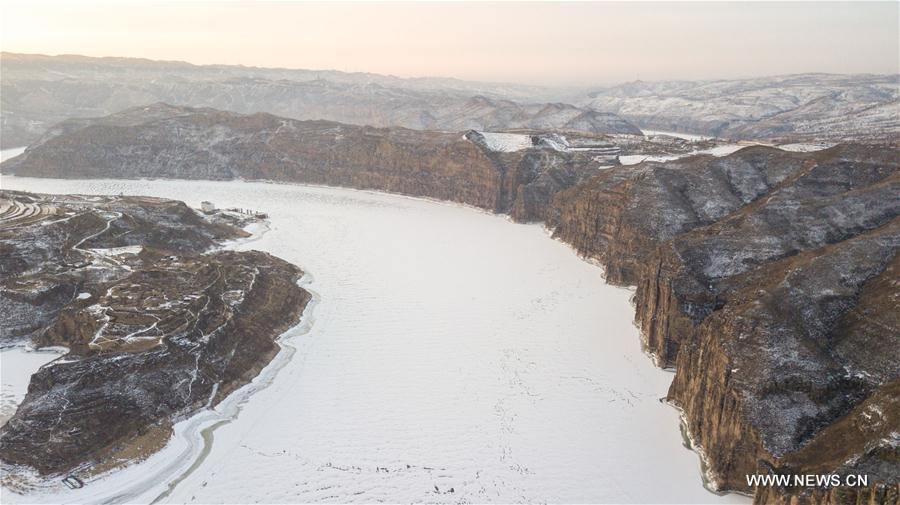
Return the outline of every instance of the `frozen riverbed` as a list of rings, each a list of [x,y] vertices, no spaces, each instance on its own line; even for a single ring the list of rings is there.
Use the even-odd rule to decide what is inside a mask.
[[[0,425],[4,424],[13,414],[26,395],[31,375],[45,364],[59,357],[66,350],[56,348],[36,350],[30,349],[23,346],[0,348]]]
[[[25,151],[26,147],[15,148],[7,149],[0,151],[0,162],[5,161],[21,154]]]
[[[713,495],[703,488],[698,457],[682,445],[676,411],[658,400],[665,395],[672,375],[654,368],[641,350],[627,290],[605,285],[599,268],[579,259],[567,245],[551,240],[540,226],[515,224],[502,217],[452,205],[352,190],[245,182],[57,180],[2,177],[2,188],[55,193],[146,194],[183,200],[196,207],[201,200],[267,212],[271,218],[270,230],[238,248],[265,250],[297,264],[310,274],[308,287],[319,297],[307,320],[310,330],[290,332],[283,340],[285,349],[260,378],[214,411],[180,423],[170,446],[150,459],[71,492],[58,483],[25,497],[4,491],[4,502],[117,500],[130,502],[265,503],[302,502],[747,502],[746,497]]]

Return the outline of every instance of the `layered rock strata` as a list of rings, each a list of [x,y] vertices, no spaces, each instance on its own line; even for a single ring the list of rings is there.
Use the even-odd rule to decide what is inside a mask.
[[[851,496],[881,504],[896,499],[900,468],[899,404],[894,393],[900,374],[900,328],[896,308],[900,295],[897,265],[900,239],[900,167],[893,149],[861,146],[841,146],[817,153],[785,153],[767,147],[748,148],[725,158],[696,157],[664,164],[645,163],[632,170],[615,168],[554,197],[556,234],[585,254],[606,263],[610,282],[635,285],[636,318],[648,348],[661,366],[674,367],[676,372],[668,397],[684,411],[688,432],[702,448],[717,488],[757,493],[759,503],[795,498],[814,502]],[[750,488],[746,475],[771,473],[791,474],[830,473],[869,475],[873,488],[831,490]]]

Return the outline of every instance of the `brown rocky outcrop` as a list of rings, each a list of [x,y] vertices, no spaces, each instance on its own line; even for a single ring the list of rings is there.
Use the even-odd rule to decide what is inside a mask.
[[[900,296],[897,280],[900,240],[900,166],[892,149],[845,146],[807,155],[777,153],[767,148],[746,149],[720,160],[693,158],[665,165],[645,164],[631,173],[616,168],[555,196],[557,234],[585,254],[605,262],[611,282],[636,284],[636,316],[648,348],[662,366],[674,366],[676,373],[668,398],[684,410],[687,431],[703,451],[710,471],[719,488],[752,492],[745,475],[771,472],[865,474],[874,482],[871,489],[840,488],[836,490],[755,488],[761,503],[800,497],[816,502],[851,497],[887,504],[900,476],[896,402],[885,403],[900,376],[900,328],[895,309]],[[850,442],[839,426],[859,409],[866,409],[874,424]],[[843,446],[843,461],[825,458],[829,446]]]
[[[898,477],[889,467],[900,456],[890,431],[896,429],[900,404],[889,398],[900,376],[900,335],[891,331],[899,322],[891,307],[900,296],[896,283],[900,258],[894,253],[900,244],[900,219],[894,219],[891,224],[846,241],[798,254],[736,278],[722,308],[712,313],[695,329],[692,340],[680,347],[669,398],[683,409],[690,432],[705,450],[711,468],[723,488],[749,490],[744,476],[783,467],[794,473],[862,473],[883,484]],[[845,430],[830,429],[860,407],[867,412],[868,426],[858,437],[848,437]],[[860,463],[875,452],[883,456],[885,468],[880,470]],[[807,445],[832,450],[810,450]],[[838,448],[839,457],[827,455]]]
[[[900,213],[900,175],[897,162],[891,159],[891,149],[842,148],[820,152],[769,192],[761,192],[745,206],[730,212],[713,223],[675,237],[652,252],[647,262],[653,270],[637,284],[638,317],[652,350],[666,364],[674,363],[680,336],[690,326],[698,323],[724,302],[719,293],[728,286],[722,284],[724,280],[778,259],[847,239],[885,224]],[[678,300],[679,310],[666,312],[673,296]]]
[[[6,314],[0,322],[4,343],[26,339],[37,346],[62,345],[70,351],[33,374],[27,395],[13,416],[0,430],[0,457],[5,463],[28,465],[43,474],[90,471],[91,466],[107,467],[127,453],[140,458],[148,454],[132,447],[137,439],[154,432],[167,434],[174,419],[215,403],[254,378],[279,350],[275,338],[295,324],[311,296],[296,284],[303,272],[292,265],[262,252],[205,251],[225,240],[247,234],[215,217],[202,217],[182,203],[153,198],[123,197],[44,196],[0,191],[0,247],[4,252],[0,265],[5,277],[0,282],[0,305]]]
[[[658,245],[694,228],[711,224],[759,198],[802,168],[813,163],[811,155],[785,152],[778,149],[758,146],[745,148],[727,157],[696,156],[663,163],[645,162],[636,166],[616,167],[605,170],[581,184],[555,195],[553,203],[553,214],[547,222],[557,237],[571,244],[582,254],[597,258],[606,265],[608,280],[620,284],[637,285],[642,277],[646,263]]]

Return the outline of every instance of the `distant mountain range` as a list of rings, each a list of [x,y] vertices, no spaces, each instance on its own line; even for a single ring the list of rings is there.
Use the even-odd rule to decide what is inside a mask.
[[[332,71],[265,69],[231,66],[197,66],[182,62],[163,62],[137,59],[26,55],[3,53],[0,57],[0,84],[2,88],[2,144],[7,147],[25,145],[36,139],[49,127],[68,118],[103,116],[128,108],[162,101],[179,105],[212,107],[242,113],[266,112],[301,120],[322,119],[369,126],[400,126],[414,129],[456,131],[467,130],[544,129],[599,133],[642,134],[636,126],[615,115],[563,103],[540,102],[541,89],[511,85],[472,83],[450,79],[408,79],[372,74],[355,74]],[[510,100],[530,97],[534,100],[516,101]]]
[[[493,131],[519,129],[569,131],[600,134],[640,134],[640,128],[702,134],[742,140],[821,141],[855,140],[896,141],[900,134],[900,75],[855,75],[805,74],[737,80],[634,82],[599,89],[554,88],[440,78],[404,78],[377,74],[217,65],[195,65],[185,62],[122,58],[98,58],[72,55],[54,56],[2,53],[0,57],[0,142],[5,148],[30,144],[54,124],[70,118],[99,117],[132,107],[161,102],[197,107],[210,107],[242,113],[266,112],[295,119],[320,119],[380,127],[398,126],[423,130],[460,131],[470,129]]]
[[[856,139],[880,140],[886,138],[896,139],[900,133],[900,75],[861,75],[799,74],[795,75],[737,80],[633,82],[592,92],[579,104],[619,114],[645,128],[695,133],[738,139],[841,140]]]

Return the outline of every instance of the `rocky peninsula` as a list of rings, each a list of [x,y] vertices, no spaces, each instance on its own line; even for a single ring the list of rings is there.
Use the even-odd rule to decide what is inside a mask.
[[[38,370],[33,376],[26,396],[13,417],[0,429],[0,456],[7,467],[5,486],[17,487],[16,465],[27,465],[45,476],[88,476],[149,455],[168,441],[173,421],[217,403],[234,390],[251,381],[278,351],[277,336],[298,322],[310,295],[296,283],[303,274],[297,267],[265,253],[223,250],[223,242],[249,235],[237,226],[247,221],[224,212],[204,216],[180,202],[146,197],[94,197],[71,195],[52,196],[4,191],[0,193],[0,309],[5,314],[0,323],[3,345],[64,346],[69,352]]]

